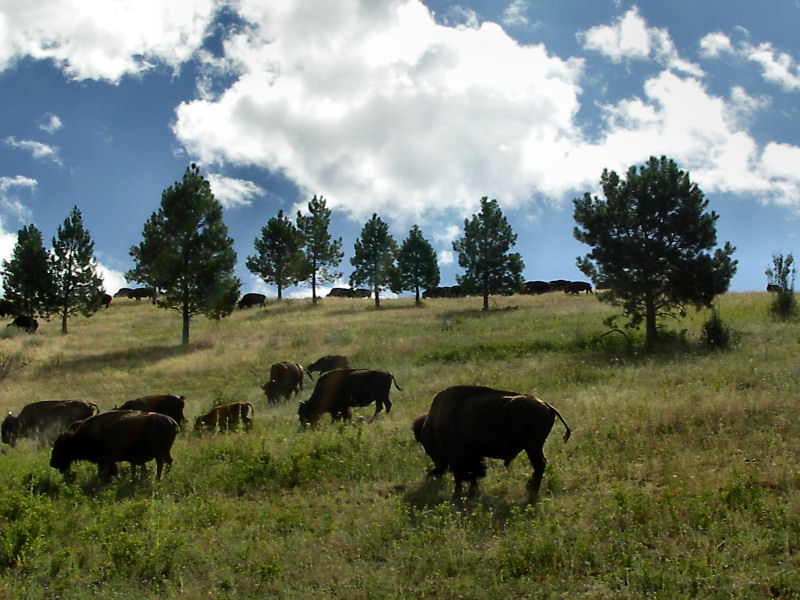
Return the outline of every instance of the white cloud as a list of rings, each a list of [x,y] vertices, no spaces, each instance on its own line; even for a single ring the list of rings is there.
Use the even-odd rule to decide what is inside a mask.
[[[661,64],[674,70],[698,77],[703,75],[702,69],[697,65],[684,60],[680,57],[669,34],[665,29],[648,27],[638,8],[635,6],[630,9],[612,25],[600,25],[578,34],[578,38],[586,49],[600,52],[617,64],[625,60],[645,60],[653,58]]]
[[[373,5],[340,0],[322,3],[313,11],[300,4],[242,2],[241,9],[254,28],[226,42],[226,57],[240,68],[240,78],[216,98],[183,103],[178,109],[174,132],[190,153],[207,163],[259,166],[284,173],[303,190],[323,191],[330,207],[348,210],[358,221],[375,212],[392,214],[400,226],[431,212],[469,212],[484,193],[508,205],[528,199],[533,183],[541,177],[540,157],[562,155],[580,136],[574,121],[582,62],[551,57],[543,46],[523,46],[511,39],[498,25],[486,22],[477,29],[437,25],[429,11],[418,0],[396,0]],[[553,190],[563,188],[563,181],[552,181]]]
[[[733,53],[734,50],[729,37],[719,32],[708,34],[701,39],[700,43],[701,55],[707,58],[711,58],[716,57],[723,53]]]
[[[0,208],[14,216],[18,221],[26,221],[30,219],[31,213],[19,197],[18,193],[23,190],[31,192],[36,188],[38,184],[36,180],[22,176],[17,176],[13,177],[0,177]]]
[[[453,252],[448,250],[441,250],[438,254],[438,264],[441,266],[447,266],[455,263],[455,257]]]
[[[213,193],[216,199],[226,208],[233,208],[239,206],[249,206],[252,202],[253,198],[264,195],[265,190],[251,181],[227,177],[217,174],[209,174],[207,177]]]
[[[58,116],[51,113],[48,113],[42,120],[39,125],[39,129],[40,129],[51,135],[62,128],[63,124]]]
[[[12,65],[21,57],[29,56],[35,59],[52,60],[72,78],[106,80],[117,83],[125,74],[139,73],[153,67],[156,62],[176,69],[192,55],[202,43],[208,25],[216,13],[218,4],[212,0],[176,0],[168,2],[152,0],[38,0],[34,2],[5,2],[0,9],[0,71]]]
[[[10,136],[5,139],[6,145],[28,152],[36,159],[41,160],[51,160],[57,164],[61,165],[61,161],[58,152],[58,148],[39,142],[28,140],[17,140],[14,136]]]
[[[96,264],[97,270],[103,281],[103,286],[106,292],[113,296],[119,289],[128,285],[123,273],[117,270],[108,267],[98,262]]]
[[[744,45],[743,50],[748,59],[762,66],[762,74],[765,79],[781,86],[787,91],[800,91],[800,66],[789,54],[775,51],[770,43],[763,43],[756,47]]]
[[[513,0],[504,10],[502,16],[502,23],[507,26],[516,26],[529,24],[529,20],[525,14],[528,8],[527,1],[525,0]]]

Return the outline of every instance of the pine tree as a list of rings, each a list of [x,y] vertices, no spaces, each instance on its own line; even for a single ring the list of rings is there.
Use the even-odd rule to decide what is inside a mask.
[[[47,252],[43,246],[41,232],[32,224],[18,230],[18,238],[10,261],[3,260],[3,283],[5,300],[9,310],[17,316],[28,316],[32,318],[36,316],[48,317],[54,302],[55,290]]]
[[[350,286],[368,285],[372,290],[375,296],[375,307],[380,308],[379,293],[382,288],[390,284],[393,273],[395,256],[397,249],[396,242],[389,233],[388,225],[374,213],[372,217],[363,227],[359,238],[354,245],[354,256],[349,260],[354,269],[350,277]]]
[[[431,245],[424,237],[418,226],[414,225],[410,231],[407,239],[403,242],[397,255],[397,281],[393,291],[407,290],[415,292],[415,303],[420,304],[420,288],[431,289],[437,287],[440,281],[440,273],[435,251]]]
[[[332,241],[329,231],[331,211],[327,208],[325,199],[315,195],[308,204],[308,215],[302,215],[298,210],[297,217],[297,226],[304,238],[304,254],[312,289],[312,303],[317,304],[316,286],[318,282],[324,281],[332,282],[341,277],[342,273],[334,270],[339,266],[343,257],[341,237]]]
[[[103,279],[98,275],[96,262],[93,254],[94,244],[88,231],[84,228],[81,213],[75,205],[69,216],[57,230],[57,236],[53,238],[53,251],[51,257],[51,270],[55,287],[55,312],[60,313],[62,324],[62,334],[68,334],[68,319],[71,314],[80,313],[87,317],[95,313],[101,304],[103,292]]]
[[[510,249],[515,245],[517,236],[504,216],[496,200],[483,197],[481,201],[481,211],[470,219],[464,219],[464,235],[453,242],[453,249],[458,255],[459,265],[465,269],[464,274],[456,278],[464,293],[480,293],[483,297],[483,310],[488,311],[490,294],[516,292],[523,286],[522,273],[524,264],[519,253],[511,253]]]
[[[276,217],[270,218],[265,226],[261,228],[261,237],[254,240],[256,254],[248,257],[246,263],[248,269],[267,283],[276,284],[278,300],[282,300],[282,290],[289,285],[295,285],[306,277],[307,269],[302,251],[303,243],[303,235],[288,217],[284,216],[281,209]]]
[[[143,282],[162,292],[163,296],[157,301],[160,307],[178,311],[182,317],[182,343],[188,344],[191,318],[201,313],[216,318],[230,314],[235,306],[240,282],[233,274],[236,262],[236,254],[222,218],[222,207],[211,191],[208,181],[201,176],[197,166],[193,163],[185,172],[182,180],[163,190],[160,209],[144,225],[142,242],[129,250],[136,266],[126,274],[129,280]]]
[[[711,307],[715,296],[725,292],[736,269],[736,261],[731,258],[735,248],[728,243],[710,253],[716,242],[716,212],[705,212],[709,204],[702,191],[674,161],[663,156],[659,159],[653,157],[642,167],[631,166],[623,180],[613,171],[604,170],[601,178],[604,200],[586,193],[574,201],[575,239],[592,247],[591,253],[577,259],[578,268],[607,290],[597,295],[600,299],[622,307],[622,316],[628,318],[628,326],[634,327],[645,321],[646,343],[651,346],[658,338],[657,319],[684,313],[687,305]]]

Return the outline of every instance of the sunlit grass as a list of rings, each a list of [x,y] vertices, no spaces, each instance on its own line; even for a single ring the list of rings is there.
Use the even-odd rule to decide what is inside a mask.
[[[217,402],[246,401],[254,403],[257,421],[251,434],[209,435],[181,432],[173,449],[174,469],[159,483],[151,477],[132,486],[127,465],[110,485],[100,486],[94,465],[78,463],[71,484],[49,466],[49,450],[26,440],[16,448],[0,447],[0,598],[170,597],[393,598],[405,597],[791,598],[800,596],[800,477],[799,456],[800,338],[796,323],[771,319],[766,294],[729,294],[718,302],[722,319],[736,332],[728,351],[709,350],[699,342],[706,311],[669,323],[668,343],[650,354],[642,350],[642,333],[609,334],[601,322],[612,310],[589,296],[542,295],[493,298],[490,313],[482,313],[480,298],[429,300],[419,309],[411,299],[384,300],[378,312],[370,300],[324,299],[318,307],[299,299],[236,312],[224,321],[193,320],[189,347],[180,347],[180,316],[148,304],[119,299],[90,319],[74,319],[65,337],[56,321],[42,324],[37,335],[0,335],[0,353],[24,356],[27,365],[0,382],[0,409],[17,412],[28,401],[85,397],[108,409],[139,395],[170,392],[186,395],[188,422]],[[492,459],[477,500],[452,504],[452,478],[425,480],[430,462],[411,434],[410,421],[426,410],[437,391],[454,384],[484,384],[535,394],[557,407],[574,431],[566,445],[557,426],[544,448],[548,461],[539,504],[527,506],[525,484],[531,468],[523,454],[507,468]],[[273,362],[291,360],[305,364],[326,353],[346,353],[354,366],[387,369],[395,375],[403,391],[391,390],[392,412],[368,424],[373,408],[356,409],[352,425],[322,423],[310,431],[299,426],[295,400],[272,407],[260,389]],[[304,399],[314,384],[307,379]]]

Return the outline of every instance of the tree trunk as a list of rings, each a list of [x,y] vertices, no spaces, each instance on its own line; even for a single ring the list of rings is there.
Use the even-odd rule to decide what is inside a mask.
[[[312,274],[312,305],[316,305],[317,303],[316,286],[316,275],[314,271]]]
[[[418,305],[420,304],[420,289],[419,285],[415,285],[415,304]]]
[[[62,335],[67,335],[68,333],[68,325],[67,327],[68,319],[68,312],[66,308],[67,307],[65,307],[62,314],[62,326],[61,331]]]
[[[645,297],[645,310],[646,332],[646,345],[648,348],[653,346],[657,340],[658,334],[656,323],[656,317],[655,302],[652,295],[649,291]]]
[[[485,292],[484,291],[483,298],[483,306],[482,310],[486,312],[488,312],[489,308],[489,294]]]
[[[188,307],[184,307],[183,314],[182,340],[182,344],[187,345],[189,341],[190,315],[188,309]]]
[[[380,306],[379,299],[379,286],[375,284],[374,288],[375,300],[375,307],[377,310]]]

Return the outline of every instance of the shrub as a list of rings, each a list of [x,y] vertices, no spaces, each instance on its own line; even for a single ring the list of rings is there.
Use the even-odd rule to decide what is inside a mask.
[[[702,327],[701,341],[710,348],[723,350],[729,347],[731,340],[731,329],[721,318],[718,311],[714,309],[709,319],[705,321]]]

